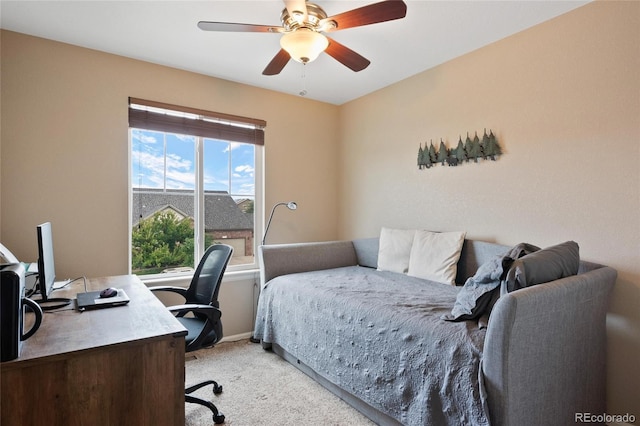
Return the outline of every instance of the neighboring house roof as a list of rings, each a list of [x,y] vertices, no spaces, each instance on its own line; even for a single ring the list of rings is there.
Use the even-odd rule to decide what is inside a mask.
[[[141,218],[145,219],[151,217],[157,212],[169,208],[189,217],[194,218],[194,196],[192,191],[182,191],[178,190],[168,191],[147,189],[139,190],[133,190],[132,209],[132,222],[135,227]],[[253,230],[253,215],[245,213],[241,210],[234,200],[227,192],[217,191],[207,191],[205,195],[205,230],[239,230],[248,229]]]
[[[165,205],[167,206],[162,206],[158,208],[150,214],[147,216],[143,216],[142,219],[147,219],[157,212],[172,212],[177,218],[181,220],[188,217],[192,217],[190,215],[178,209],[171,205]]]

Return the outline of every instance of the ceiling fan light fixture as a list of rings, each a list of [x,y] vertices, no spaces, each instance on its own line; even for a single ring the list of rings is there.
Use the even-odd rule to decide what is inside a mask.
[[[286,33],[281,37],[280,42],[281,47],[288,52],[292,59],[302,63],[307,63],[314,60],[328,47],[329,43],[328,39],[319,32],[306,28],[297,28],[299,29]]]

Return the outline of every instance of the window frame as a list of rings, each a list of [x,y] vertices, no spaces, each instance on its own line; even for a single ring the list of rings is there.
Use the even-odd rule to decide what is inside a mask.
[[[205,196],[204,183],[204,139],[213,139],[229,142],[249,143],[254,145],[254,213],[253,262],[239,265],[228,265],[227,272],[254,271],[258,269],[258,248],[264,225],[264,131],[266,121],[201,110],[134,98],[129,98],[128,157],[128,274],[132,273],[133,187],[132,164],[132,129],[137,129],[181,134],[195,137],[195,175],[194,198],[194,248],[195,270],[198,261],[204,253],[205,230],[204,217]],[[172,121],[167,127],[161,124],[162,118],[156,109],[172,111],[200,116],[196,119],[182,118],[175,120],[175,116],[168,115]],[[140,278],[144,280],[172,279],[192,275],[190,272],[171,272],[169,273],[141,275]],[[185,127],[198,130],[198,135],[186,133],[174,125],[177,121],[189,124],[198,119],[207,121],[203,126]],[[140,114],[136,114],[131,105],[146,106],[152,110],[144,114],[153,118],[150,128],[141,125],[145,122],[140,120]],[[226,139],[220,135],[235,138],[235,140]],[[239,132],[234,131],[236,127],[240,128]]]

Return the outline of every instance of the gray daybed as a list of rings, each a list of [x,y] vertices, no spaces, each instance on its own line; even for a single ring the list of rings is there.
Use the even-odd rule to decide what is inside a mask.
[[[506,293],[495,302],[486,327],[476,320],[452,322],[443,320],[450,313],[462,284],[475,274],[480,266],[506,253],[510,247],[465,239],[457,266],[456,286],[433,282],[399,273],[377,271],[378,238],[360,240],[261,246],[260,253],[262,284],[254,336],[277,353],[379,424],[430,425],[563,425],[575,423],[575,413],[605,413],[605,320],[610,294],[616,279],[616,271],[609,267],[581,261],[576,275]]]

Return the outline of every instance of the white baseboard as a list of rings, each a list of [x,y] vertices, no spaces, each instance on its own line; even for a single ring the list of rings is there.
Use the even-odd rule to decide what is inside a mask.
[[[219,343],[230,342],[249,339],[249,338],[253,336],[253,332],[245,332],[247,333],[243,333],[230,336],[226,336],[221,339]]]

